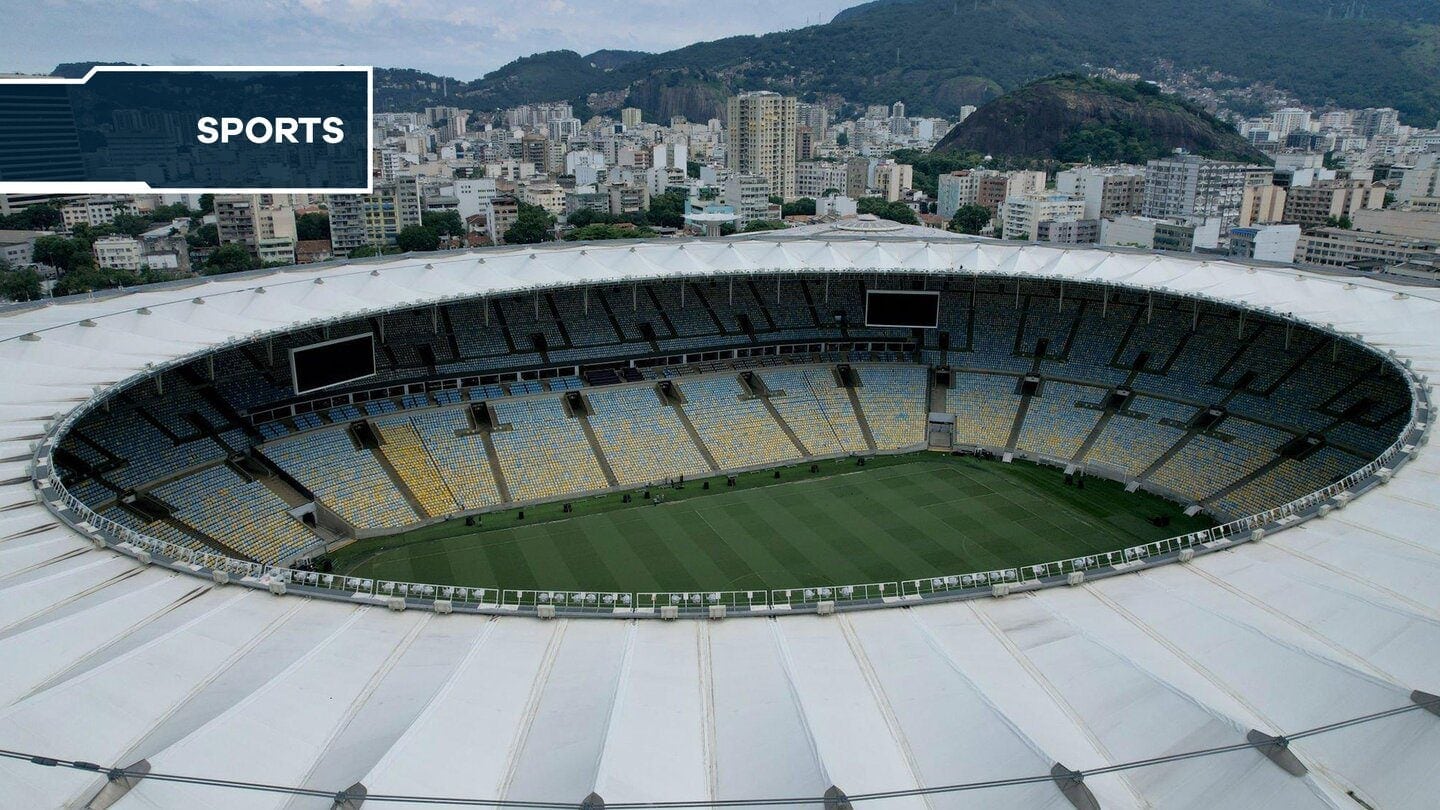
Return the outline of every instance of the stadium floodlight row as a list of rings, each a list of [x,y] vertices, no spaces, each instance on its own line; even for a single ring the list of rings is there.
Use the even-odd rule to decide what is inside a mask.
[[[1440,294],[1379,280],[1121,250],[1047,248],[951,238],[914,230],[863,236],[806,232],[741,239],[554,246],[377,259],[182,283],[8,310],[0,320],[1,427],[0,540],[0,748],[169,772],[329,789],[577,803],[592,792],[607,801],[723,800],[903,790],[1029,773],[1070,772],[1304,728],[1406,705],[1440,689],[1440,543],[1430,531],[1440,497],[1440,464],[1422,451],[1432,419],[1428,377],[1440,364]],[[226,559],[152,539],[93,514],[54,474],[55,441],[109,390],[262,336],[396,309],[536,288],[721,275],[952,273],[960,272],[1149,289],[1288,316],[1389,354],[1415,395],[1402,437],[1367,465],[1321,490],[1248,519],[1098,559],[873,586],[827,586],[757,594],[459,593],[417,583],[354,582]],[[1258,748],[1084,778],[1084,792],[1105,806],[1343,806],[1355,796],[1375,806],[1421,806],[1440,784],[1429,763],[1440,753],[1440,719],[1420,710],[1290,745],[1301,767],[1275,767]],[[0,805],[83,804],[103,790],[121,806],[253,806],[258,797],[200,784],[123,779],[0,759]],[[949,806],[1067,806],[1078,795],[1069,777],[928,799]],[[773,616],[769,621],[664,623],[639,616],[710,612],[711,603]],[[911,609],[802,615],[893,598]],[[617,610],[627,621],[571,621],[566,616]],[[436,614],[469,609],[501,613],[482,621]],[[273,599],[266,592],[332,597]]]

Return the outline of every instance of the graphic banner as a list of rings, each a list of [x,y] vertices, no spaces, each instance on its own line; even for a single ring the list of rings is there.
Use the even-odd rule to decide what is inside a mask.
[[[249,192],[299,193],[303,192],[364,193],[371,189],[370,136],[372,80],[370,67],[177,67],[101,66],[78,80],[46,78],[0,79],[0,193]]]

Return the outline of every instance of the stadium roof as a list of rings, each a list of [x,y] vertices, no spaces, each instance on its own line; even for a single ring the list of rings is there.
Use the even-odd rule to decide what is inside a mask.
[[[1440,790],[1440,716],[1420,709],[1291,740],[1288,749],[1309,770],[1293,777],[1280,750],[1247,748],[1098,774],[1109,765],[1244,743],[1251,729],[1276,737],[1414,704],[1412,690],[1440,691],[1440,456],[1427,452],[1341,512],[1193,562],[1019,596],[833,615],[681,622],[448,616],[287,597],[210,582],[93,547],[36,502],[26,463],[53,418],[129,376],[227,341],[328,317],[536,285],[780,270],[977,271],[1166,288],[1286,312],[1357,335],[1433,376],[1440,367],[1440,295],[1434,290],[1168,255],[897,236],[764,235],[739,239],[567,245],[397,257],[200,280],[0,312],[0,749],[119,767],[145,759],[153,772],[312,788],[328,795],[359,782],[376,802],[379,794],[578,803],[593,791],[608,803],[820,796],[833,785],[849,795],[1033,776],[1010,786],[876,800],[874,807],[1071,807],[1079,792],[1049,777],[1056,763],[1086,772],[1083,784],[1102,807],[1355,807],[1349,791],[1373,807],[1431,807]],[[83,805],[106,785],[105,773],[0,757],[0,807]],[[331,800],[150,778],[119,794],[118,807],[328,807]]]

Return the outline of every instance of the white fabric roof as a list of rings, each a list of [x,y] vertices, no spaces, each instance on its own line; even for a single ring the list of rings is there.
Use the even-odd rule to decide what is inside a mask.
[[[228,340],[320,318],[532,285],[772,269],[970,270],[1117,282],[1207,295],[1332,324],[1413,361],[1422,376],[1440,371],[1440,296],[1433,290],[1170,256],[920,237],[910,231],[893,238],[796,237],[555,247],[432,255],[229,277],[0,313],[0,663],[0,748],[119,766],[146,758],[157,771],[338,790],[360,781],[372,793],[578,802],[593,790],[612,802],[816,796],[835,784],[850,795],[1047,773],[1055,761],[1079,769],[1241,742],[1252,727],[1275,735],[1409,704],[1411,689],[1440,693],[1440,458],[1424,451],[1388,484],[1327,517],[1194,562],[1020,596],[834,615],[680,622],[444,616],[266,594],[205,581],[93,548],[35,502],[25,463],[49,420],[127,376]],[[1086,778],[1102,807],[1354,807],[1347,790],[1378,808],[1430,807],[1440,791],[1440,716],[1418,710],[1290,744],[1310,773],[1294,778],[1252,749]],[[48,807],[88,801],[104,784],[103,775],[0,758],[0,807]],[[329,800],[142,780],[117,807],[328,807]],[[874,801],[881,807],[1069,807],[1054,783]]]

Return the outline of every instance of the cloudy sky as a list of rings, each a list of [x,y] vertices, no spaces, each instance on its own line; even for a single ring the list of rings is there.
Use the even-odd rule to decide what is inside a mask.
[[[862,0],[2,0],[9,8],[0,14],[0,72],[48,73],[58,62],[119,61],[166,65],[232,64],[367,64],[385,67],[410,67],[471,80],[517,57],[544,50],[569,49],[584,53],[603,48],[660,51],[707,39],[788,29],[828,21],[837,12]]]

